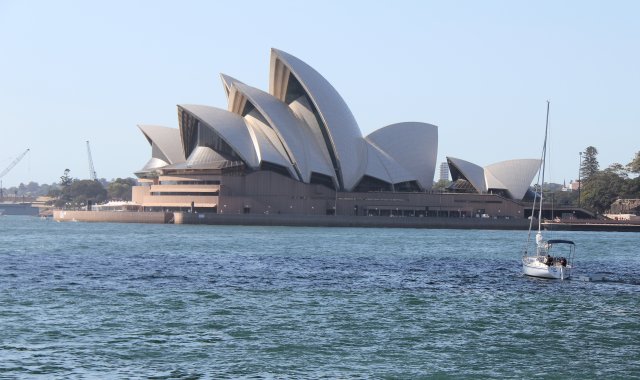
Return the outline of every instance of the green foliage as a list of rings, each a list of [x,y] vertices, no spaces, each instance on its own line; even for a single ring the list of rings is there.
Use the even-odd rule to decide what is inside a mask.
[[[84,207],[89,199],[97,203],[109,200],[131,200],[131,190],[137,183],[136,178],[118,178],[110,182],[105,179],[94,181],[87,180],[81,181],[73,178],[69,175],[69,171],[65,169],[65,174],[61,178],[61,183],[45,184],[40,185],[36,182],[30,182],[27,184],[22,184],[4,190],[5,195],[35,197],[45,195],[55,199],[47,203],[60,208],[77,208]]]
[[[545,192],[551,191],[552,192],[561,192],[563,185],[561,184],[551,183],[545,182],[543,188]]]
[[[597,212],[602,213],[609,209],[612,203],[622,195],[624,194],[625,184],[625,179],[621,177],[612,171],[606,170],[594,173],[590,176],[587,181],[583,181],[581,199],[584,206]]]
[[[611,164],[609,167],[601,171],[596,171],[587,176],[583,179],[582,190],[582,205],[599,213],[606,212],[617,199],[635,199],[640,198],[640,177],[633,178],[629,178],[629,172],[636,173],[640,173],[640,153],[639,151],[633,161],[626,166],[618,163]],[[586,158],[581,170],[583,176],[593,169],[593,161],[586,165]],[[584,155],[597,153],[594,147],[589,147],[585,151]]]
[[[598,172],[599,168],[599,164],[597,160],[598,151],[595,147],[589,145],[585,150],[582,155],[582,161],[580,171],[581,179],[584,181],[588,180],[591,176]]]
[[[432,189],[435,190],[442,191],[446,189],[449,185],[451,182],[447,180],[439,180],[433,187]]]
[[[620,178],[627,179],[628,177],[628,172],[625,166],[622,165],[618,163],[613,163],[606,169],[604,170],[607,172],[612,173],[620,177]]]
[[[640,174],[640,151],[636,153],[634,158],[627,166],[628,171],[636,174]]]
[[[74,179],[69,175],[70,171],[70,169],[65,169],[63,176],[60,177],[60,185],[64,187],[68,186],[72,183]]]
[[[47,195],[47,196],[51,197],[56,198],[60,197],[62,195],[62,191],[60,188],[56,187],[51,187],[48,192]]]
[[[130,201],[132,194],[132,188],[137,183],[136,179],[132,178],[127,178],[123,179],[118,177],[116,180],[108,184],[107,188],[108,198],[114,200],[121,200]]]
[[[623,194],[622,194],[624,198],[635,199],[640,199],[640,176],[635,178],[626,180],[625,185],[623,189]]]
[[[8,194],[15,194],[16,196],[20,196],[35,197],[48,195],[51,190],[59,186],[56,184],[48,185],[50,184],[44,184],[40,185],[36,182],[30,182],[26,184],[20,183],[17,187],[15,186],[4,189],[4,192]]]
[[[640,198],[640,177],[633,178],[629,178],[629,173],[633,173],[640,174],[640,152],[636,152],[634,160],[627,165],[623,165],[619,163],[614,163],[602,171],[598,170],[597,149],[591,146],[586,148],[582,155],[582,163],[580,171],[582,178],[581,194],[582,206],[590,209],[599,213],[607,212],[613,203],[618,199],[635,199]]]
[[[55,203],[55,207],[76,209],[84,207],[87,203],[88,199],[96,203],[104,202],[107,197],[107,192],[99,182],[91,180],[76,180],[61,190],[61,195]]]
[[[556,190],[549,194],[545,193],[545,197],[547,200],[552,199],[555,205],[561,207],[577,206],[578,196],[578,191],[566,191]]]

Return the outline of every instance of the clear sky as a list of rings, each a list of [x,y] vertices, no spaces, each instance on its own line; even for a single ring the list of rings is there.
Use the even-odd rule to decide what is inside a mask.
[[[438,162],[450,155],[482,165],[515,158],[539,158],[542,143],[547,99],[551,101],[550,181],[561,183],[577,177],[580,151],[593,144],[599,151],[601,169],[615,162],[627,164],[640,149],[640,1],[632,1],[348,1],[48,1],[0,0],[0,171],[28,147],[32,152],[3,179],[5,188],[25,182],[56,183],[67,167],[74,178],[89,178],[85,140],[90,140],[95,169],[100,178],[132,177],[149,159],[152,151],[136,124],[155,124],[178,127],[176,104],[202,104],[226,108],[226,100],[218,73],[224,73],[268,92],[270,47],[275,47],[298,57],[319,71],[341,94],[352,111],[364,135],[391,123],[406,121],[428,122],[439,126]]]

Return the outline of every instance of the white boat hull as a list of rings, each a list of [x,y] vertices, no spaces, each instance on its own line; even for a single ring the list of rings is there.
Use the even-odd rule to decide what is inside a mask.
[[[549,266],[540,261],[537,257],[525,257],[523,260],[523,273],[528,276],[535,277],[553,279],[568,279],[571,275],[571,266],[569,265],[564,266],[558,265],[551,265]]]

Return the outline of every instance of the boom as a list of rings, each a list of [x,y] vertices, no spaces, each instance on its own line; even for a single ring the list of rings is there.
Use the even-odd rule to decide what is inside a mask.
[[[90,179],[95,181],[97,179],[97,175],[93,164],[92,158],[89,141],[86,141],[88,157],[89,167],[90,175]]]
[[[9,171],[15,167],[30,150],[31,149],[28,149],[20,155],[13,161],[12,160],[11,164],[0,173],[0,178],[4,177]]]

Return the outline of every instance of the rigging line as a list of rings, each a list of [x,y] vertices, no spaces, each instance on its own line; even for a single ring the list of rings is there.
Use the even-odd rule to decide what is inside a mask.
[[[550,185],[553,171],[553,165],[551,164],[552,160],[553,148],[552,149],[553,133],[552,122],[553,121],[549,120],[548,125],[548,131],[547,146],[549,147],[547,151],[547,156],[545,161],[546,173],[546,178],[548,178],[547,183]]]
[[[540,185],[539,192],[540,190],[540,205],[542,201],[542,194],[541,175],[543,179],[544,162],[546,150],[547,132],[547,127],[545,127],[545,137],[542,150],[540,163],[539,170],[538,170],[536,183]],[[538,192],[534,189],[534,198],[530,220],[529,230],[527,238],[527,248],[530,242],[531,234],[533,224],[533,219],[535,214],[536,202],[538,198]],[[549,102],[547,100],[547,117],[546,126],[548,126]],[[525,250],[526,253],[526,247]]]
[[[541,232],[542,208],[543,200],[543,189],[545,175],[546,163],[547,144],[548,136],[549,114],[549,107],[550,103],[547,99],[547,112],[546,121],[544,142],[542,158],[542,174],[540,184],[540,202],[538,224],[538,232]]]
[[[549,120],[548,127],[548,136],[547,147],[548,145],[547,155],[545,160],[546,174],[548,187],[548,197],[551,197],[550,215],[550,219],[553,220],[554,218],[554,206],[555,196],[551,181],[553,177],[553,172],[554,168],[552,164],[553,150],[553,133],[552,122],[553,121]],[[548,238],[552,238],[554,234],[551,230],[547,233]]]

